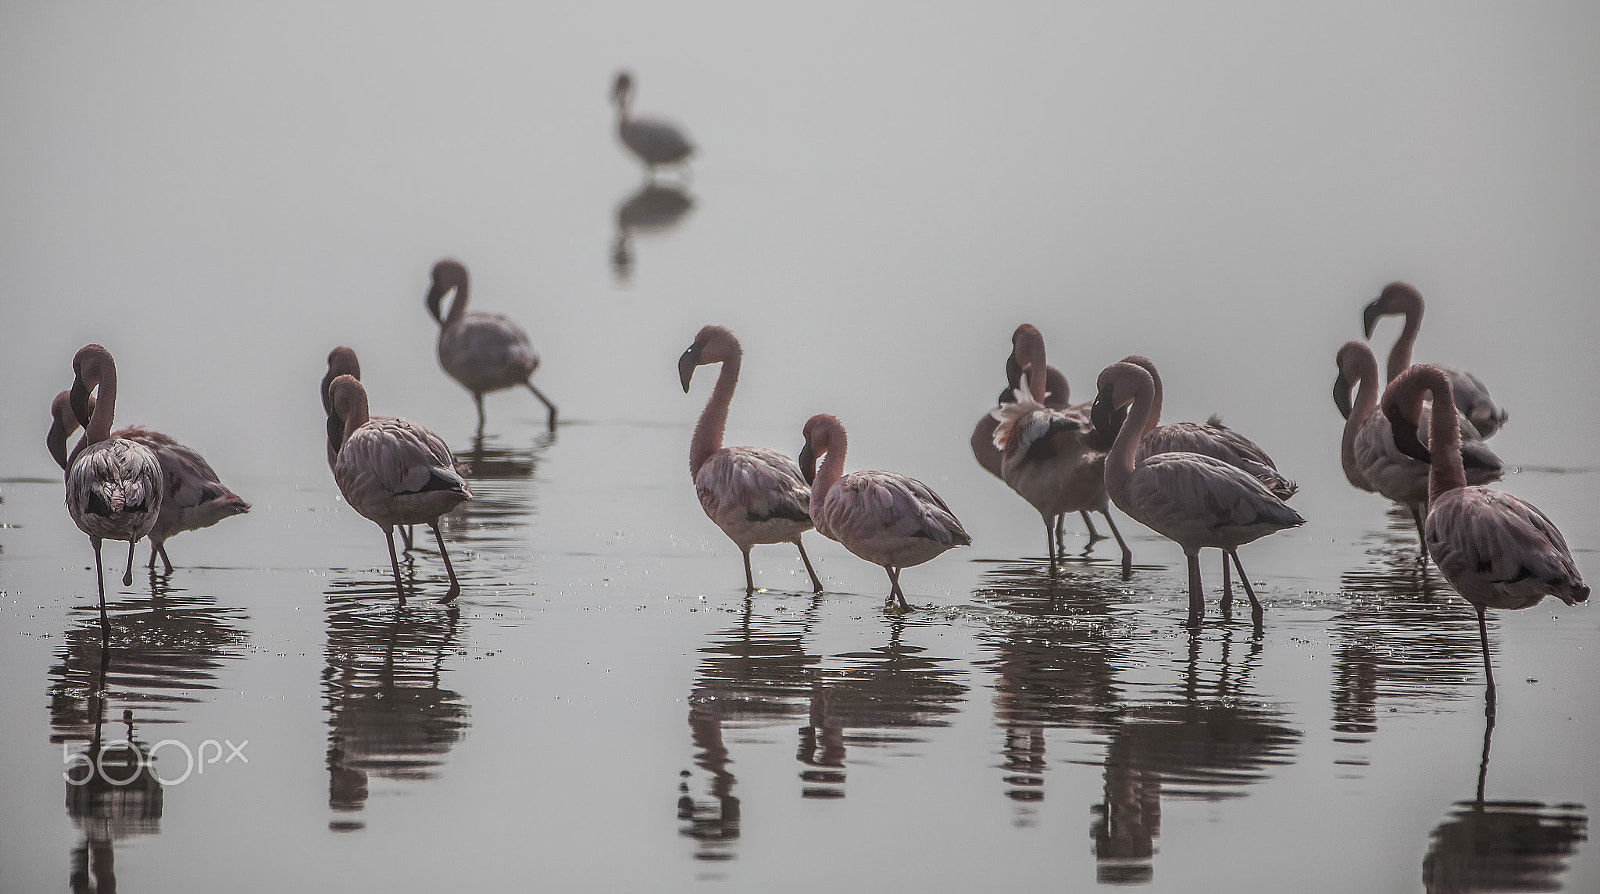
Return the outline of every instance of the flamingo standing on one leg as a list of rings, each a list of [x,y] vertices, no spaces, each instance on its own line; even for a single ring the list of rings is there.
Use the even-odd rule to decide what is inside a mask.
[[[1420,293],[1412,284],[1396,281],[1387,285],[1379,295],[1363,309],[1364,338],[1370,339],[1380,318],[1387,315],[1404,315],[1404,326],[1387,359],[1386,381],[1392,381],[1411,365],[1413,348],[1419,333],[1425,305]],[[1497,432],[1508,420],[1508,412],[1493,401],[1484,383],[1470,372],[1460,368],[1438,365],[1451,381],[1456,407],[1475,429],[1480,437],[1487,438]]]
[[[1273,532],[1305,524],[1301,515],[1271,493],[1257,478],[1222,460],[1192,452],[1163,453],[1136,460],[1137,439],[1159,421],[1153,414],[1154,382],[1148,371],[1137,365],[1121,361],[1103,370],[1098,381],[1099,392],[1090,415],[1097,425],[1108,424],[1113,409],[1131,403],[1126,425],[1120,430],[1105,464],[1106,489],[1117,506],[1130,516],[1179,544],[1187,555],[1189,576],[1189,624],[1197,627],[1205,611],[1198,556],[1200,548],[1220,548],[1236,567],[1251,603],[1254,625],[1261,627],[1264,613],[1237,555],[1237,548]]]
[[[108,636],[101,551],[103,539],[128,540],[129,550],[123,585],[131,585],[134,544],[154,530],[160,515],[165,487],[159,459],[146,445],[111,435],[117,391],[116,367],[110,352],[96,343],[80,348],[73,360],[75,378],[69,397],[73,417],[88,420],[83,438],[68,456],[65,451],[65,436],[50,439],[51,453],[66,472],[66,506],[76,525],[88,536],[95,554],[98,592],[103,636]],[[98,395],[91,415],[89,408],[92,390]]]
[[[693,145],[678,125],[658,117],[633,115],[631,105],[634,85],[631,73],[623,71],[618,73],[614,81],[611,96],[617,111],[617,133],[623,143],[645,166],[648,175],[653,178],[657,167],[684,163],[694,150]]]
[[[810,418],[802,429],[806,441],[799,458],[801,470],[812,486],[810,512],[819,533],[844,545],[852,554],[885,568],[891,582],[888,603],[898,602],[899,611],[910,609],[897,580],[902,569],[927,562],[952,547],[969,545],[972,540],[941,498],[920,481],[898,473],[878,471],[843,472],[847,443],[846,431],[837,417],[820,413]],[[820,469],[816,466],[818,457],[823,457]]]
[[[557,408],[530,380],[540,362],[524,329],[503,315],[468,310],[469,282],[466,268],[459,261],[444,259],[434,266],[426,302],[428,310],[441,326],[437,346],[437,357],[444,370],[472,393],[478,413],[478,431],[482,432],[485,422],[483,394],[525,385],[547,409],[547,427],[554,431],[557,419]],[[452,289],[456,293],[447,314],[441,314],[441,302]]]
[[[349,375],[339,375],[329,384],[334,415],[342,424],[344,433],[334,469],[335,480],[346,500],[358,513],[382,527],[386,536],[398,597],[405,600],[393,538],[395,525],[429,524],[433,531],[451,584],[441,602],[449,603],[459,596],[460,587],[438,525],[439,517],[472,497],[470,489],[456,470],[452,455],[443,441],[426,427],[405,419],[370,417],[367,394],[360,381]]]
[[[755,591],[749,552],[755,544],[790,542],[796,545],[816,593],[824,590],[805,552],[800,535],[813,527],[809,507],[811,491],[794,461],[771,449],[745,446],[722,447],[728,412],[741,366],[742,348],[733,333],[720,326],[704,326],[678,361],[680,383],[687,394],[695,367],[716,363],[723,364],[715,386],[699,419],[691,441],[690,469],[699,501],[708,517],[739,547],[743,556],[747,592]]]
[[[335,467],[338,452],[343,443],[344,431],[343,422],[334,414],[330,389],[331,382],[340,375],[350,375],[360,381],[361,377],[359,360],[354,349],[347,346],[336,346],[328,355],[328,369],[320,385],[321,398],[328,421],[326,450],[328,466],[331,472]],[[410,552],[414,547],[414,525],[399,525],[403,543],[403,551]],[[462,468],[458,463],[457,471],[463,473]],[[393,417],[372,417],[385,420]]]
[[[1334,389],[1335,402],[1346,418],[1341,441],[1341,463],[1347,479],[1356,488],[1379,494],[1404,507],[1415,523],[1423,558],[1427,556],[1424,522],[1429,510],[1428,465],[1401,451],[1395,444],[1390,420],[1378,410],[1380,384],[1376,359],[1366,343],[1352,340],[1341,347],[1335,359],[1339,370]],[[1458,455],[1470,484],[1484,485],[1503,477],[1503,463],[1481,439],[1465,440],[1460,437],[1469,430],[1475,436],[1477,430],[1462,424],[1458,415]],[[1432,408],[1423,407],[1421,426],[1425,438],[1431,424]],[[1356,392],[1353,405],[1349,396],[1353,386]]]
[[[1435,407],[1453,405],[1451,378],[1442,369],[1425,364],[1410,367],[1390,384],[1383,401],[1384,412],[1392,424],[1394,443],[1406,454],[1429,464],[1429,499],[1424,531],[1426,545],[1440,571],[1477,612],[1487,685],[1487,713],[1493,717],[1495,693],[1485,619],[1486,608],[1519,609],[1535,606],[1546,596],[1554,596],[1570,606],[1587,600],[1589,594],[1561,532],[1542,511],[1516,496],[1482,486],[1469,486],[1461,459],[1459,429],[1447,415],[1434,414],[1426,421],[1431,433],[1427,446],[1416,437],[1423,422],[1423,396],[1430,392]]]
[[[1002,451],[1002,479],[1039,512],[1046,526],[1050,562],[1054,566],[1060,557],[1061,525],[1065,513],[1096,511],[1103,513],[1120,547],[1125,568],[1131,568],[1131,553],[1111,518],[1104,483],[1105,445],[1081,410],[1048,408],[1045,404],[1047,394],[1044,340],[1035,326],[1022,323],[1013,335],[1013,363],[1019,370],[1021,385],[1015,392],[1016,400],[993,411],[999,422],[993,441]],[[1065,400],[1066,382],[1062,378],[1060,400]]]

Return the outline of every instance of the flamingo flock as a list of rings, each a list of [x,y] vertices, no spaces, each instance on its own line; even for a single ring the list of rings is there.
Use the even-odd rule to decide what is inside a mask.
[[[1133,576],[1132,551],[1111,513],[1111,505],[1180,548],[1187,566],[1187,625],[1197,629],[1207,614],[1199,551],[1213,547],[1223,553],[1222,616],[1231,619],[1233,571],[1246,592],[1255,628],[1264,624],[1265,608],[1239,558],[1240,547],[1308,523],[1289,503],[1299,489],[1262,447],[1214,417],[1204,423],[1162,422],[1164,383],[1153,361],[1133,353],[1100,368],[1093,401],[1073,405],[1066,376],[1048,362],[1042,330],[1025,321],[1014,328],[999,404],[981,415],[968,440],[978,465],[1018,494],[1042,520],[1051,573],[1066,561],[1064,519],[1076,513],[1085,521],[1090,551],[1101,538],[1090,513],[1102,515],[1117,545],[1123,578]],[[1575,606],[1590,595],[1557,526],[1532,504],[1489,486],[1503,477],[1506,467],[1485,442],[1510,419],[1477,377],[1457,368],[1411,363],[1425,303],[1414,285],[1393,281],[1362,310],[1362,333],[1369,340],[1386,315],[1405,319],[1380,379],[1377,358],[1365,341],[1349,340],[1336,353],[1335,405],[1345,418],[1338,455],[1348,483],[1403,507],[1414,523],[1423,552],[1477,613],[1491,713],[1494,691],[1485,610],[1527,608],[1550,596]],[[750,551],[759,544],[794,544],[814,593],[825,589],[801,538],[810,529],[886,572],[889,582],[886,609],[911,611],[900,574],[974,540],[947,502],[920,480],[895,471],[845,471],[849,438],[838,416],[816,412],[804,420],[797,460],[768,447],[723,445],[744,350],[729,328],[706,324],[678,359],[678,379],[686,394],[699,366],[721,366],[689,442],[689,472],[700,507],[742,555],[745,593],[757,593]],[[47,448],[64,473],[67,512],[94,550],[101,621],[106,615],[101,549],[105,539],[129,543],[123,586],[131,586],[134,545],[149,537],[151,574],[158,556],[169,575],[168,539],[251,511],[198,452],[167,435],[138,425],[112,431],[119,381],[110,350],[90,343],[73,356],[71,387],[53,398]],[[393,534],[400,527],[405,551],[414,549],[412,526],[431,527],[449,585],[438,601],[452,603],[462,591],[439,521],[473,497],[469,474],[434,431],[406,418],[372,415],[355,350],[341,345],[330,352],[320,390],[326,421],[325,455],[333,480],[348,506],[384,531],[397,598],[407,598]],[[473,396],[479,437],[486,425],[485,394],[525,386],[543,406],[548,429],[557,429],[558,408],[531,380],[541,362],[525,330],[506,316],[468,309],[469,280],[465,264],[446,257],[433,265],[425,305],[439,327],[436,349],[439,366]],[[695,148],[679,126],[632,112],[633,76],[622,71],[612,86],[618,138],[654,178],[657,168],[683,165]],[[67,443],[81,425],[84,435],[69,451]]]

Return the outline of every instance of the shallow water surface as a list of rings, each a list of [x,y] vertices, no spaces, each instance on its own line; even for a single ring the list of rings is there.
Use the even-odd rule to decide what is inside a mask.
[[[1409,278],[1430,298],[1417,356],[1473,368],[1512,413],[1491,444],[1513,469],[1502,483],[1559,523],[1589,579],[1600,579],[1594,294],[1600,294],[1597,12],[1586,7],[1247,8],[1230,15],[1051,4],[1006,7],[809,5],[801,12],[698,3],[422,13],[295,9],[0,10],[0,227],[0,756],[0,891],[549,888],[555,890],[1033,890],[1111,885],[1175,891],[1600,891],[1589,817],[1600,803],[1594,670],[1600,613],[1551,603],[1490,617],[1499,700],[1490,726],[1475,614],[1418,555],[1410,521],[1344,481],[1332,359],[1385,281]],[[1119,513],[1137,563],[1126,578],[1109,541],[1091,544],[1073,517],[1061,568],[1042,560],[1038,515],[972,460],[967,437],[1000,388],[1012,329],[1033,321],[1082,401],[1101,367],[1136,352],[1161,366],[1172,421],[1219,414],[1266,447],[1302,488],[1292,504],[1310,521],[1240,551],[1267,612],[1263,630],[1218,612],[1217,556],[1207,554],[1208,618],[1188,630],[1180,550]],[[806,417],[835,412],[852,433],[847,467],[903,470],[938,490],[975,542],[902,575],[912,612],[886,613],[884,573],[813,533],[805,541],[828,592],[816,596],[791,545],[757,547],[754,594],[743,593],[739,553],[701,513],[685,462],[710,370],[683,395],[673,364],[701,325],[737,332],[746,354],[727,439],[797,453]],[[168,543],[176,570],[119,580],[125,552],[107,547],[108,637],[102,640],[89,545],[63,510],[61,477],[42,446],[51,396],[71,384],[75,349],[102,342],[119,361],[118,423],[148,423],[197,447],[253,511]],[[327,470],[317,386],[335,344],[357,348],[374,409],[427,423],[469,464],[474,497],[440,524],[464,593],[444,607],[445,569],[429,531],[400,563],[409,599],[397,601],[381,532],[345,505]],[[481,436],[470,398],[438,369],[424,295],[432,262],[453,254],[472,270],[473,306],[517,318],[544,357],[535,381],[562,409],[555,432],[526,391],[490,395]],[[642,107],[682,119],[702,148],[690,173],[646,183],[615,142],[605,89],[621,64],[635,68]],[[1400,327],[1385,319],[1372,341],[1381,356]]]

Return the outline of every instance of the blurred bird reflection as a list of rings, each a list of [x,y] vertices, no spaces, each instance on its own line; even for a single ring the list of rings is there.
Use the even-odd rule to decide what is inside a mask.
[[[611,249],[611,263],[614,276],[619,283],[631,280],[634,263],[633,239],[635,235],[663,234],[671,231],[694,206],[694,200],[681,186],[674,184],[659,184],[653,181],[646,183],[618,204],[615,216],[616,230]]]

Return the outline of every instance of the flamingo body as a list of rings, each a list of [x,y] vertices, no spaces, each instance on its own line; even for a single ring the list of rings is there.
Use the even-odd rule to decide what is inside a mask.
[[[152,542],[150,567],[159,553],[168,574],[173,569],[164,546],[166,540],[179,533],[205,528],[232,516],[249,513],[251,505],[221,482],[218,475],[199,452],[166,434],[135,425],[116,432],[116,436],[144,445],[154,453],[161,468],[165,489],[157,522],[148,535]]]
[[[617,133],[622,143],[652,172],[655,167],[682,163],[694,152],[694,146],[679,126],[663,118],[633,114],[631,104],[634,86],[631,74],[625,71],[618,74],[613,84],[612,99],[617,109]]]

